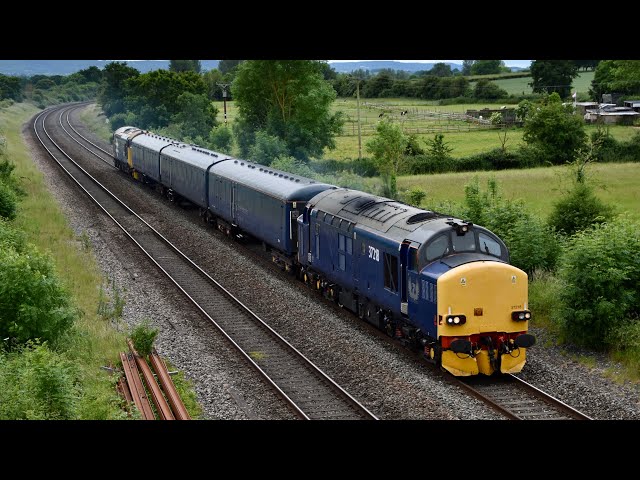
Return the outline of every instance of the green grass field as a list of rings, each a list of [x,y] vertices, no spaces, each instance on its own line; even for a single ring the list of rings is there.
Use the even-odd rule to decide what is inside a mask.
[[[390,98],[376,99],[360,98],[360,123],[362,155],[367,156],[366,143],[375,133],[376,124],[381,120],[380,114],[400,124],[406,133],[416,134],[420,141],[432,139],[437,131],[445,135],[445,140],[453,148],[452,156],[459,157],[480,153],[487,150],[500,147],[500,143],[497,131],[480,128],[476,125],[456,119],[448,118],[447,114],[465,114],[467,110],[496,109],[502,105],[483,103],[448,105],[437,105],[438,101],[430,101],[414,98]],[[332,112],[341,111],[345,118],[343,134],[335,139],[337,147],[333,150],[325,149],[325,158],[341,160],[351,158],[358,158],[358,112],[356,98],[338,98],[332,105]],[[532,77],[506,78],[495,82],[510,93],[516,94],[531,93],[531,87],[527,85]],[[594,72],[581,72],[572,85],[579,91],[586,93],[593,78]],[[616,140],[628,140],[635,132],[631,127],[613,126],[609,129]],[[507,148],[516,148],[522,141],[522,129],[512,129],[508,135]],[[226,101],[228,125],[233,123],[237,115],[237,109],[233,101]],[[214,102],[218,110],[217,118],[220,123],[224,122],[223,101]],[[399,114],[402,110],[408,110],[406,117]],[[587,126],[587,133],[594,128]]]
[[[402,190],[417,186],[428,192],[421,206],[428,208],[432,205],[451,200],[461,202],[464,198],[464,186],[477,176],[481,186],[485,189],[488,178],[495,178],[504,197],[510,199],[523,199],[530,210],[543,217],[547,217],[555,203],[570,186],[570,174],[567,167],[557,166],[531,169],[485,172],[453,173],[430,175],[402,176],[398,178],[398,188]],[[640,163],[630,163],[612,164],[592,164],[588,169],[588,176],[598,187],[595,192],[604,202],[614,205],[619,212],[626,211],[640,221]]]
[[[520,78],[508,78],[493,80],[493,83],[506,90],[509,94],[520,95],[531,94],[532,90],[530,84],[533,78],[529,77],[524,77]],[[594,75],[594,71],[589,71],[585,72],[579,72],[579,76],[574,79],[572,85],[572,91],[576,90],[580,93],[587,93],[591,85]],[[472,82],[471,84],[472,88],[476,82]]]

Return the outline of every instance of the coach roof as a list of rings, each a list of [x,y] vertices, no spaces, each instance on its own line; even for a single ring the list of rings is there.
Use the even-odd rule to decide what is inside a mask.
[[[150,133],[147,132],[136,136],[131,140],[131,145],[138,145],[150,149],[154,151],[160,151],[164,147],[170,144],[175,142],[175,140]]]
[[[319,182],[309,178],[296,175],[259,164],[240,159],[234,158],[218,163],[211,169],[212,173],[229,179],[283,201],[307,200],[321,191],[336,187],[332,185]]]

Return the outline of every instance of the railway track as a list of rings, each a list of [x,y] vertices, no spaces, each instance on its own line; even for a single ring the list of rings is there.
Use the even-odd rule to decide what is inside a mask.
[[[377,419],[376,417],[243,304],[125,204],[103,186],[79,165],[54,139],[51,131],[58,126],[79,144],[85,138],[69,125],[68,113],[73,107],[64,106],[45,110],[35,118],[32,127],[37,138],[48,153],[77,184],[116,224],[178,288],[229,341],[264,378],[287,403],[300,419]],[[104,157],[105,151],[93,144],[83,146],[95,155]]]
[[[440,372],[455,384],[461,386],[472,395],[484,402],[508,418],[525,420],[538,419],[591,419],[585,415],[514,376],[495,377],[477,377],[462,379]],[[92,143],[78,132],[70,123],[69,118],[70,109],[58,117],[60,126],[75,141],[80,143],[84,141],[89,142],[89,146],[83,145],[85,149],[92,151],[93,155],[110,164],[112,163],[100,157],[106,152],[112,160],[110,153]],[[247,253],[257,261],[261,262],[275,273],[279,273],[283,277],[291,277],[270,261],[260,245],[249,242],[245,247]],[[265,353],[261,348],[254,348],[250,350],[245,349],[243,353],[247,354],[255,360],[262,360]],[[374,329],[367,324],[363,323],[364,328],[379,336],[389,340],[384,333]],[[342,310],[326,299],[326,304],[332,306],[337,312]],[[273,381],[287,381],[281,376],[275,375]],[[302,289],[309,289],[303,285],[295,282]],[[292,378],[293,384],[298,381]]]
[[[496,377],[479,376],[461,379],[456,378],[458,384],[475,396],[509,418],[515,420],[591,420],[591,418],[513,375],[504,375]]]

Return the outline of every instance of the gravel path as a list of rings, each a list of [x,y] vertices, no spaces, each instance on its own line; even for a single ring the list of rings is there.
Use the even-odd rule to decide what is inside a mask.
[[[148,188],[137,183],[86,153],[72,141],[61,141],[85,168],[197,263],[381,419],[463,420],[496,419],[501,417],[451,384],[408,352],[373,330],[354,316],[329,304],[294,280],[256,261],[248,250],[199,222],[197,212],[172,205]],[[60,169],[37,146],[25,125],[24,137],[32,152],[34,161],[43,172],[52,193],[69,219],[70,225],[79,236],[83,231],[89,236],[95,256],[106,277],[114,280],[125,300],[124,321],[133,326],[146,317],[160,330],[157,345],[158,351],[191,378],[207,419],[291,419],[293,415],[271,391],[262,379],[222,337],[156,269],[88,199],[75,185],[64,179]],[[520,377],[596,419],[640,419],[640,388],[636,385],[618,385],[607,379],[604,370],[616,367],[603,357],[584,352],[573,353],[595,359],[592,369],[563,354],[560,348],[546,346],[543,331],[534,331],[540,341],[529,353],[529,360]],[[92,133],[77,127],[82,134],[103,145]],[[79,124],[77,111],[72,122]]]

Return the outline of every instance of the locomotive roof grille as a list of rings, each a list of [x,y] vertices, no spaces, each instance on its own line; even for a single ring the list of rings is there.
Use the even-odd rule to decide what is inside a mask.
[[[418,213],[410,217],[405,222],[410,225],[423,222],[432,219],[437,218],[442,215],[440,215],[432,211],[428,211],[424,212]]]

